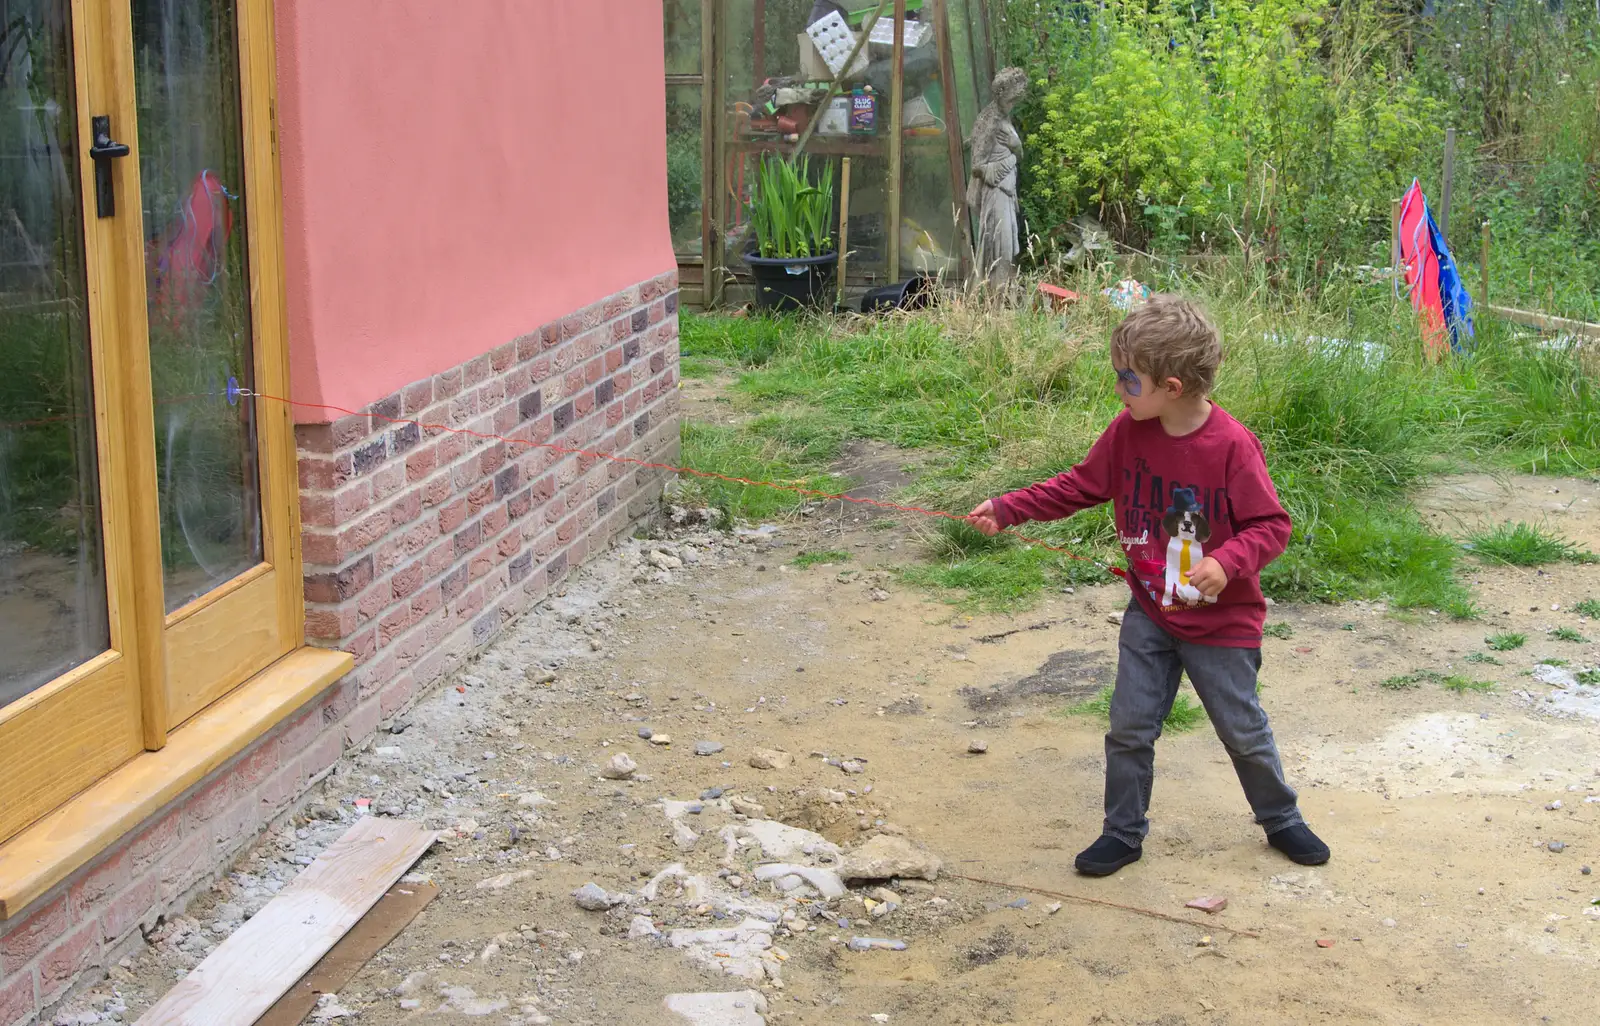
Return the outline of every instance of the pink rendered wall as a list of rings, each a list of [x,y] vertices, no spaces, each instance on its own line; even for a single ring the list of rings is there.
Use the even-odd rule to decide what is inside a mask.
[[[666,210],[663,45],[660,5],[632,0],[277,0],[280,144],[283,180],[292,386],[296,400],[355,408],[384,397],[396,388],[464,361],[612,293],[674,268]],[[301,422],[329,418],[300,407]]]

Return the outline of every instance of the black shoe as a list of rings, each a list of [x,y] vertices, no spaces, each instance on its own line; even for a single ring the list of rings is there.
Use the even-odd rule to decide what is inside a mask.
[[[1143,851],[1140,847],[1128,845],[1121,841],[1108,835],[1104,835],[1078,855],[1075,862],[1076,868],[1080,873],[1093,876],[1106,876],[1140,859]]]
[[[1322,841],[1304,824],[1298,824],[1267,835],[1268,844],[1286,855],[1289,859],[1297,864],[1311,866],[1322,865],[1328,861],[1331,853],[1329,847]]]

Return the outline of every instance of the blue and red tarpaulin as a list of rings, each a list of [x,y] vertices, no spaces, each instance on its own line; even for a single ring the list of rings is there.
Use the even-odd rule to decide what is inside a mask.
[[[1399,228],[1399,240],[1405,280],[1410,289],[1410,298],[1421,319],[1423,341],[1429,355],[1437,360],[1447,347],[1459,352],[1463,347],[1463,337],[1473,337],[1472,303],[1444,237],[1432,215],[1418,181],[1414,180],[1402,201]]]

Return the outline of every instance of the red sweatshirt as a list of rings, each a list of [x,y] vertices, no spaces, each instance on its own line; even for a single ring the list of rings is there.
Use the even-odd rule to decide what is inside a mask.
[[[1232,647],[1259,647],[1267,609],[1259,581],[1260,570],[1284,552],[1292,529],[1268,473],[1259,439],[1215,404],[1204,426],[1184,437],[1169,437],[1159,420],[1136,421],[1125,411],[1116,417],[1078,465],[1051,479],[992,500],[1002,527],[1030,520],[1056,520],[1111,500],[1121,543],[1127,555],[1130,587],[1146,613],[1173,636],[1196,643]],[[1188,581],[1188,572],[1206,555],[1218,560],[1230,580],[1219,596],[1206,600]]]

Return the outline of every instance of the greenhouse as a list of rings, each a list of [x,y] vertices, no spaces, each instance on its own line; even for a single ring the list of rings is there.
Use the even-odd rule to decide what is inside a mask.
[[[972,274],[974,260],[966,205],[967,139],[990,90],[995,67],[986,0],[664,0],[669,213],[684,302],[698,307],[745,301],[752,295],[749,255],[757,246],[750,220],[765,157],[782,157],[803,164],[813,184],[831,185],[830,231],[839,238],[839,273],[849,290],[870,289],[920,273],[954,279]]]

